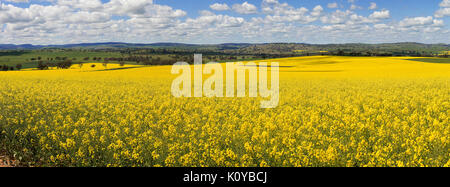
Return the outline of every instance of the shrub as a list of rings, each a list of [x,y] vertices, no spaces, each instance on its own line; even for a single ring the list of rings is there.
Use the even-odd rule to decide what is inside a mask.
[[[17,70],[21,70],[22,68],[22,64],[17,64],[16,67]]]

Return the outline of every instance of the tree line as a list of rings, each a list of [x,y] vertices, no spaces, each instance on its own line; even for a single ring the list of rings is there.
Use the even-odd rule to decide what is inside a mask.
[[[50,62],[44,63],[43,61],[39,61],[37,67],[40,70],[47,70],[52,67],[55,67],[59,69],[69,69],[72,65],[72,61],[70,60],[63,60],[65,61],[55,62]]]
[[[8,71],[21,70],[22,68],[22,64],[18,64],[14,67],[15,66],[1,65],[0,66],[0,70],[3,71]]]

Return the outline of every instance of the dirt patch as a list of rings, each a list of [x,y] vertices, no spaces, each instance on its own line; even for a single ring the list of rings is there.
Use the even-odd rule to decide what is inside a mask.
[[[16,160],[12,159],[9,157],[5,155],[3,151],[0,151],[0,168],[3,167],[16,167],[18,165]]]

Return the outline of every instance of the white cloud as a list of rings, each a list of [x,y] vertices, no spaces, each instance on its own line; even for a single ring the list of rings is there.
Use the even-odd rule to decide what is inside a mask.
[[[338,4],[335,2],[333,3],[328,3],[327,7],[331,9],[338,8]]]
[[[391,27],[386,24],[375,24],[373,27],[376,29],[390,29]]]
[[[263,0],[263,3],[272,4],[278,4],[279,3],[278,0]]]
[[[441,8],[435,12],[435,17],[441,18],[446,16],[450,16],[450,0],[443,0],[439,5]]]
[[[27,21],[31,21],[33,18],[30,12],[28,11],[21,11],[23,10],[19,8],[12,5],[6,5],[2,3],[1,5],[0,3],[0,23],[10,23]]]
[[[362,9],[363,8],[354,4],[353,3],[350,7],[350,10]]]
[[[58,0],[57,3],[58,5],[63,6],[67,6],[72,7],[77,9],[95,11],[93,10],[98,10],[103,8],[103,5],[101,1],[99,0]]]
[[[312,11],[310,11],[306,8],[302,7],[298,8],[295,8],[286,3],[280,3],[275,0],[265,0],[263,2],[262,9],[263,13],[268,14],[264,19],[265,23],[284,22],[297,22],[305,24],[313,22],[317,20],[322,14],[323,10],[322,6],[318,5],[314,7]]]
[[[441,27],[445,25],[443,20],[439,20],[435,19],[434,18],[433,23],[432,25],[436,27]]]
[[[376,11],[372,13],[369,17],[369,18],[376,19],[385,19],[390,18],[390,11],[388,10],[383,10],[379,11]]]
[[[426,17],[422,17],[406,18],[401,21],[400,20],[399,26],[403,27],[420,26],[428,25],[433,24],[433,18],[432,16],[428,16]]]
[[[312,13],[311,11],[311,16],[317,17],[321,15],[324,9],[323,10],[322,6],[318,5],[315,7],[314,6]]]
[[[27,3],[30,1],[28,0],[4,0],[7,2],[21,3]]]
[[[214,25],[218,27],[237,27],[242,25],[245,21],[243,18],[239,17],[234,17],[226,15],[217,15],[209,11],[201,11],[201,16],[195,19],[191,19],[189,18],[183,26],[183,27],[187,27],[192,26],[200,28],[210,27]]]
[[[111,1],[105,4],[104,6],[106,10],[112,13],[120,15],[141,15],[146,13],[146,7],[151,5],[153,4],[152,0],[146,1],[148,0],[111,0]]]
[[[449,16],[450,8],[447,0],[440,1],[440,9],[436,11],[435,17],[430,16],[406,18],[399,21],[390,20],[390,10],[376,10],[367,16],[351,11],[361,8],[355,4],[357,0],[348,0],[350,6],[348,10],[330,10],[318,5],[311,9],[303,7],[295,7],[285,2],[281,3],[277,0],[262,0],[260,12],[256,6],[246,2],[230,7],[225,3],[218,3],[210,5],[211,11],[202,11],[198,17],[186,17],[187,13],[182,10],[159,4],[151,0],[113,0],[105,2],[98,0],[40,0],[48,3],[40,5],[31,1],[30,5],[25,7],[5,2],[0,3],[0,25],[4,25],[0,32],[0,43],[24,43],[47,44],[113,41],[136,42],[157,42],[161,41],[195,43],[246,42],[296,42],[319,43],[366,42],[384,42],[413,41],[430,43],[437,42],[450,42],[448,36],[449,32],[445,25],[448,19],[436,19],[440,17]],[[226,10],[232,10],[242,14],[255,14],[241,17],[211,12],[213,10],[217,11]],[[340,8],[337,3],[331,7]]]
[[[65,23],[72,23],[76,24],[85,23],[93,23],[106,22],[110,20],[110,15],[106,13],[98,12],[89,12],[83,11],[81,12],[77,12],[66,17],[62,18],[63,20],[64,18]]]
[[[445,16],[450,16],[450,8],[442,8],[438,10],[435,12],[435,17],[441,18]]]
[[[440,7],[444,7],[449,8],[450,6],[450,0],[443,0],[439,5]]]
[[[236,12],[240,14],[254,14],[258,12],[258,10],[256,6],[247,2],[245,2],[241,4],[234,4],[232,7],[232,9]]]
[[[377,4],[373,2],[371,2],[369,8],[369,10],[372,10],[377,9]]]
[[[336,10],[336,11],[328,15],[321,17],[321,22],[325,24],[341,24],[345,23],[348,19],[348,16],[352,14],[352,12],[348,10],[346,11]]]
[[[223,11],[230,10],[230,7],[226,4],[214,3],[216,4],[210,5],[210,8],[213,10],[219,11]]]
[[[355,14],[351,14],[349,18],[350,18],[346,23],[346,24],[350,24],[352,25],[357,24],[374,23],[378,21],[375,19],[373,19],[362,16]]]

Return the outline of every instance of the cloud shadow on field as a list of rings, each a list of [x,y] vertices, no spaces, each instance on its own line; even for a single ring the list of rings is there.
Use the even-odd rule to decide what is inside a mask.
[[[417,59],[406,59],[406,60],[419,62],[430,63],[446,64],[450,64],[450,58],[438,58],[440,59],[436,58],[419,58]]]
[[[244,67],[273,67],[271,66],[263,65],[265,66],[261,65],[241,65]],[[278,66],[276,67],[283,68],[293,68],[297,66]]]
[[[345,62],[331,61],[315,61],[313,62],[306,62],[301,64],[304,65],[321,65],[336,64],[343,63]]]
[[[344,70],[299,70],[297,71],[280,71],[283,72],[291,72],[306,73],[327,73],[340,72],[344,72]]]
[[[120,68],[113,68],[109,69],[97,70],[91,72],[94,72],[109,71],[113,71],[122,70],[131,69],[144,68],[142,67],[124,67]]]

